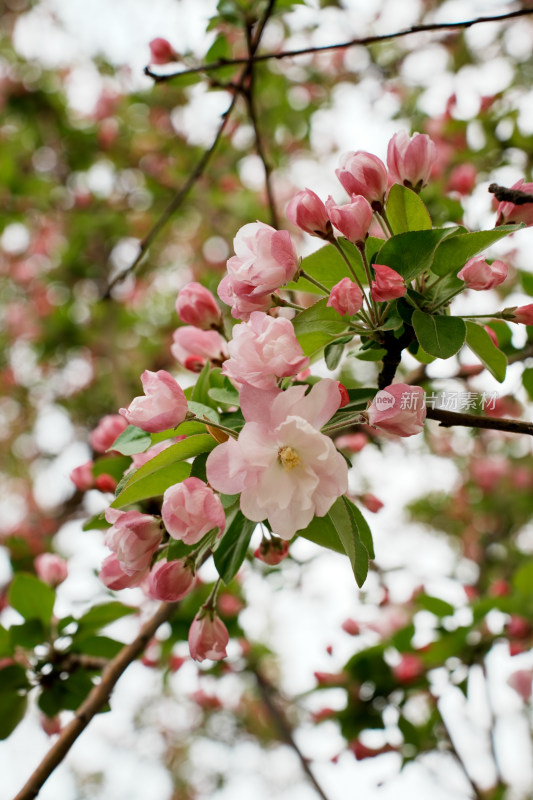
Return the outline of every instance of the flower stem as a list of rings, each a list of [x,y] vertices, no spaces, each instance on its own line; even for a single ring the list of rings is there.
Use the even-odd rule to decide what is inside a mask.
[[[322,291],[329,296],[330,290],[323,284],[314,278],[302,269],[301,268],[299,275],[308,281],[313,284]]]

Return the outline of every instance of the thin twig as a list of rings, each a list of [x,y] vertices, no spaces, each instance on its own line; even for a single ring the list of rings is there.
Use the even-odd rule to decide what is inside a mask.
[[[493,194],[499,202],[510,202],[516,205],[521,205],[533,203],[533,194],[529,192],[525,192],[519,189],[509,188],[501,186],[495,183],[491,183],[488,188],[488,191]]]
[[[487,22],[497,22],[533,14],[533,9],[522,9],[501,15],[478,17],[470,20],[447,23],[431,23],[412,26],[392,33],[355,38],[342,43],[304,48],[278,52],[272,52],[256,55],[253,60],[257,63],[272,60],[278,60],[317,53],[350,48],[356,46],[366,46],[418,33],[467,29],[475,25]],[[176,77],[181,77],[202,72],[210,72],[224,67],[244,65],[248,62],[248,58],[226,59],[222,58],[212,62],[203,64],[183,70],[162,75],[153,72],[148,65],[143,72],[157,82],[164,82]]]
[[[143,651],[162,623],[168,620],[177,606],[177,603],[162,603],[156,612],[142,627],[138,635],[130,644],[123,647],[114,659],[110,661],[102,674],[100,683],[93,688],[87,698],[77,710],[74,718],[63,730],[56,741],[14,800],[32,800],[37,797],[44,783],[64,758],[74,743],[93,718],[108,701],[115,685],[126,669]]]
[[[492,417],[479,416],[465,413],[448,411],[443,409],[435,409],[427,408],[427,418],[437,420],[442,427],[462,426],[475,428],[499,430],[505,432],[527,434],[533,436],[533,423],[518,420]]]

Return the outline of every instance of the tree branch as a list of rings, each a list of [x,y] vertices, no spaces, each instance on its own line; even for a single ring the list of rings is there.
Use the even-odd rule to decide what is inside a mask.
[[[507,188],[494,183],[493,183],[488,186],[488,191],[493,194],[499,202],[510,202],[516,205],[522,205],[530,203],[533,203],[533,193],[525,192],[519,189]]]
[[[65,727],[52,747],[24,786],[13,800],[32,800],[37,797],[43,785],[54,770],[61,762],[79,736],[95,715],[108,701],[115,685],[126,669],[143,651],[162,623],[168,620],[177,606],[177,603],[162,603],[156,612],[142,627],[136,638],[122,649],[114,659],[110,661],[102,674],[101,681],[91,691],[86,699],[78,709],[73,720]]]
[[[470,20],[447,23],[431,23],[418,25],[388,34],[374,35],[352,39],[346,42],[329,45],[310,47],[286,51],[265,53],[254,57],[255,63],[271,60],[279,60],[292,57],[349,48],[356,46],[365,46],[407,36],[416,33],[445,31],[467,29],[475,25],[487,22],[497,22],[533,14],[533,9],[522,9],[501,15],[478,17]],[[156,82],[164,82],[176,77],[181,77],[202,72],[207,73],[225,67],[242,65],[248,63],[248,59],[244,58],[237,59],[222,59],[164,75],[154,73],[149,66],[145,67],[144,73]]]
[[[479,416],[465,413],[448,411],[443,409],[435,409],[427,408],[427,418],[437,420],[442,427],[462,426],[476,428],[498,430],[505,432],[527,434],[533,436],[533,423],[523,421],[492,417]]]

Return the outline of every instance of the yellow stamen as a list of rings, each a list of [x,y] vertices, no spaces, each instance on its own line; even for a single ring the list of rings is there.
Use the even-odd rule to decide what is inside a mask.
[[[286,472],[288,472],[301,464],[301,459],[297,452],[291,446],[281,446],[278,451],[278,459],[283,466]]]

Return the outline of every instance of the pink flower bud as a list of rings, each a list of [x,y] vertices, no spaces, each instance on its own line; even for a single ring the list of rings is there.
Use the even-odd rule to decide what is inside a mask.
[[[89,436],[89,442],[92,448],[97,452],[104,453],[110,448],[116,439],[128,425],[127,421],[121,416],[117,414],[115,415],[106,415],[101,419],[96,427]]]
[[[34,565],[37,575],[39,579],[53,587],[57,586],[65,580],[68,574],[68,569],[66,561],[56,554],[50,553],[42,553],[35,558]]]
[[[508,677],[507,682],[520,696],[525,703],[530,699],[532,691],[532,685],[533,669],[523,669],[521,670],[516,670]]]
[[[371,285],[371,295],[373,300],[380,302],[392,300],[403,296],[407,291],[404,280],[395,270],[385,265],[372,264],[375,274],[375,279]]]
[[[529,226],[533,224],[533,203],[530,202],[518,205],[511,202],[500,202],[497,209],[497,217],[496,226],[504,224],[518,223],[522,222]],[[521,179],[510,188],[533,194],[533,182],[526,183]]]
[[[116,555],[113,553],[104,560],[98,576],[102,583],[109,589],[116,591],[137,586],[143,581],[146,576],[147,571],[134,573],[133,575],[129,575],[122,570]]]
[[[93,461],[89,461],[73,469],[70,474],[70,479],[79,491],[87,491],[92,488],[93,488],[95,480],[92,471],[94,463]]]
[[[42,714],[40,717],[40,722],[42,730],[49,736],[57,735],[57,734],[61,733],[62,728],[61,723],[60,716],[56,715],[52,717]]]
[[[341,158],[340,167],[336,171],[336,175],[349,196],[361,195],[370,203],[382,204],[388,187],[388,175],[386,166],[376,155],[363,151],[345,153]]]
[[[393,667],[392,671],[396,679],[399,683],[404,684],[413,682],[424,673],[424,665],[420,657],[413,653],[402,654],[399,664]]]
[[[342,630],[352,636],[356,636],[360,634],[360,628],[359,624],[355,620],[351,618],[347,618],[341,625]]]
[[[361,196],[354,196],[350,203],[340,206],[336,205],[331,195],[325,205],[330,219],[333,224],[347,239],[355,244],[362,243],[366,239],[370,225],[372,221],[373,212],[371,206],[365,198]]]
[[[389,434],[404,437],[414,435],[422,431],[426,413],[424,390],[420,387],[399,383],[390,385],[378,392],[367,411],[368,423]]]
[[[476,168],[473,164],[465,163],[455,167],[452,171],[446,188],[448,192],[454,191],[463,196],[470,194],[473,190],[476,182],[477,174]]]
[[[486,325],[483,326],[484,329],[490,337],[494,345],[497,347],[499,346],[498,338],[496,333],[490,326]]]
[[[355,314],[361,309],[363,302],[363,293],[357,284],[348,277],[345,277],[332,288],[327,304],[328,307],[332,307],[342,316],[349,315],[351,316]]]
[[[191,657],[195,660],[200,662],[206,659],[219,660],[225,658],[227,654],[226,649],[229,639],[229,635],[225,625],[215,612],[205,609],[201,609],[194,619],[189,630],[188,640]]]
[[[259,547],[255,550],[254,555],[257,559],[267,564],[272,566],[276,565],[286,558],[289,552],[289,541],[277,537],[273,537],[269,539],[263,538]]]
[[[341,396],[341,401],[339,407],[340,408],[344,407],[349,404],[350,400],[349,394],[347,388],[339,381],[337,381],[337,385]]]
[[[384,504],[380,499],[371,493],[367,493],[360,498],[363,505],[372,513],[376,513],[383,508]]]
[[[111,493],[115,491],[117,484],[117,480],[110,475],[106,473],[102,473],[96,477],[95,482],[95,486],[99,491],[104,492]]]
[[[150,41],[149,45],[151,56],[150,63],[162,65],[178,60],[178,56],[170,44],[165,38],[158,37]]]
[[[332,225],[330,221],[324,204],[316,194],[316,193],[309,189],[305,189],[297,194],[290,202],[286,210],[286,216],[292,223],[308,233],[323,239],[331,239],[333,235]]]
[[[154,517],[135,511],[123,512],[110,507],[105,510],[106,520],[113,525],[105,533],[105,543],[116,555],[122,571],[129,575],[145,571],[150,567],[151,559],[161,540],[162,534],[160,523]]]
[[[514,308],[515,309],[510,309],[512,316],[504,317],[512,322],[519,323],[527,325],[533,325],[533,304],[523,306]]]
[[[195,282],[191,282],[182,288],[179,293],[176,302],[176,310],[182,322],[206,330],[219,325],[221,320],[221,312],[215,298],[211,292],[199,283]]]
[[[388,144],[387,157],[388,168],[394,181],[418,191],[429,182],[432,167],[437,157],[436,145],[427,134],[415,133],[411,138],[406,131],[400,131],[393,136]]]
[[[228,354],[225,339],[215,330],[204,331],[194,326],[185,326],[177,329],[173,335],[173,343],[170,348],[172,354],[181,365],[194,372],[200,372],[207,361],[219,366],[224,361]]]
[[[507,635],[511,637],[520,639],[528,637],[531,632],[531,626],[527,619],[518,615],[511,615],[511,617],[505,628]]]
[[[183,541],[187,544],[195,544],[207,533],[217,527],[219,535],[225,530],[225,513],[220,499],[207,484],[194,476],[168,488],[164,494],[161,514],[167,531],[174,538]]]
[[[491,289],[501,284],[507,278],[507,266],[503,261],[496,260],[490,264],[482,257],[475,257],[467,261],[462,269],[458,272],[457,277],[465,282],[466,286],[471,289],[478,291]]]
[[[182,560],[175,560],[171,561],[161,560],[156,563],[150,572],[148,578],[148,594],[155,599],[167,602],[175,602],[180,600],[187,595],[194,585],[195,581],[194,573],[190,565]]]
[[[341,450],[347,450],[353,453],[360,452],[368,443],[368,437],[363,433],[356,433],[352,434],[347,434],[339,436],[335,440],[336,447]]]
[[[129,423],[151,433],[163,431],[178,426],[185,418],[188,412],[187,400],[182,389],[173,377],[165,370],[153,372],[147,370],[140,376],[145,395],[134,398],[127,408],[122,408],[118,411]]]

